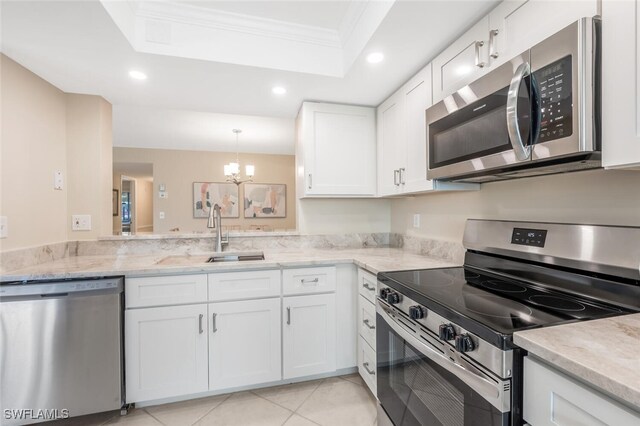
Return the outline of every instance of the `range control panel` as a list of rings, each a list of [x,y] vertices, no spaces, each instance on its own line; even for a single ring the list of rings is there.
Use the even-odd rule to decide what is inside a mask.
[[[515,244],[524,245],[538,247],[544,247],[546,239],[547,230],[534,229],[514,228],[512,234],[511,244]]]
[[[540,125],[540,132],[537,143],[545,142],[566,137],[572,134],[572,115],[573,110],[572,89],[572,57],[569,55],[534,72],[534,76],[539,88],[541,120]]]

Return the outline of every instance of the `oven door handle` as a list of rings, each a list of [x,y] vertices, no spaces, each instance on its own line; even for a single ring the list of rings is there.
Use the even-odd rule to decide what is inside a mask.
[[[520,161],[524,161],[530,159],[531,155],[531,145],[526,146],[520,135],[520,127],[518,121],[518,95],[520,86],[524,78],[530,75],[530,65],[527,61],[518,66],[511,81],[508,92],[506,108],[507,126],[510,142],[516,157]]]
[[[466,368],[456,363],[450,361],[449,359],[419,340],[413,335],[402,327],[389,313],[382,305],[378,304],[377,311],[389,326],[403,339],[417,349],[425,356],[458,378],[484,398],[492,405],[501,412],[505,413],[510,411],[510,387],[505,387],[504,381],[497,381],[488,376],[482,377]]]

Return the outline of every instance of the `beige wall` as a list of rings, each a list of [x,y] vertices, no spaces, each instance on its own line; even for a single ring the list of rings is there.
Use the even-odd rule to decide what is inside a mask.
[[[640,173],[631,171],[612,171],[596,170],[483,184],[480,191],[460,193],[440,193],[424,195],[411,198],[393,200],[391,208],[392,231],[426,236],[441,240],[461,241],[466,218],[470,218],[583,223],[640,226]],[[412,228],[413,213],[421,214],[421,228]]]
[[[99,236],[110,234],[112,227],[111,203],[112,179],[112,114],[111,105],[100,97],[90,95],[66,94],[67,152],[68,176],[68,214],[90,214],[92,218],[92,231],[72,231],[70,220],[68,225],[69,239],[94,239]]]
[[[4,55],[0,55],[0,91],[2,114],[0,141],[1,162],[0,173],[0,215],[8,217],[9,238],[0,240],[1,249],[6,250],[67,240],[67,224],[71,222],[67,217],[67,190],[54,190],[54,171],[62,170],[67,185],[67,163],[65,111],[65,94]]]
[[[353,233],[384,232],[390,232],[391,210],[391,200],[385,199],[301,199],[298,203],[298,230],[304,234],[330,234]]]
[[[153,181],[142,179],[135,179],[135,202],[136,208],[135,212],[136,216],[136,232],[153,232]]]
[[[193,182],[224,182],[223,165],[235,160],[235,153],[226,153],[174,150],[127,148],[113,148],[113,161],[119,163],[153,163],[153,192],[154,232],[163,233],[178,227],[181,232],[206,231],[206,219],[193,218]],[[254,179],[255,183],[283,183],[287,185],[287,217],[283,219],[244,219],[242,209],[239,219],[224,218],[224,226],[239,225],[247,230],[251,224],[268,225],[275,229],[296,229],[294,156],[284,155],[252,154],[240,154],[241,167],[249,163],[256,166],[256,175]],[[163,199],[158,197],[158,186],[164,183],[169,198]],[[243,199],[243,185],[240,185],[239,200]],[[161,211],[165,213],[165,220],[158,219]]]
[[[99,96],[66,94],[4,55],[0,55],[2,123],[1,129],[0,215],[8,217],[9,237],[0,241],[0,250],[8,250],[77,239],[92,238],[110,232],[112,227],[111,214],[111,105]],[[93,231],[71,232],[71,214],[91,214]],[[62,190],[54,190],[54,171],[63,172],[64,185]]]

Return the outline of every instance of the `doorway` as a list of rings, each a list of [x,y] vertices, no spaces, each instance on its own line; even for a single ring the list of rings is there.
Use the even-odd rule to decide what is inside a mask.
[[[114,190],[119,190],[119,209],[117,217],[114,216],[113,231],[116,235],[124,235],[148,233],[153,233],[153,165],[148,163],[114,163]]]

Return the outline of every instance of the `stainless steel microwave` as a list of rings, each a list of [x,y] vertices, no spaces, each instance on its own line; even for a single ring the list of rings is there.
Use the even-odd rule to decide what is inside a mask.
[[[567,27],[449,96],[426,110],[427,138],[427,178],[452,181],[482,182],[600,167],[600,20],[596,18],[583,18]]]

